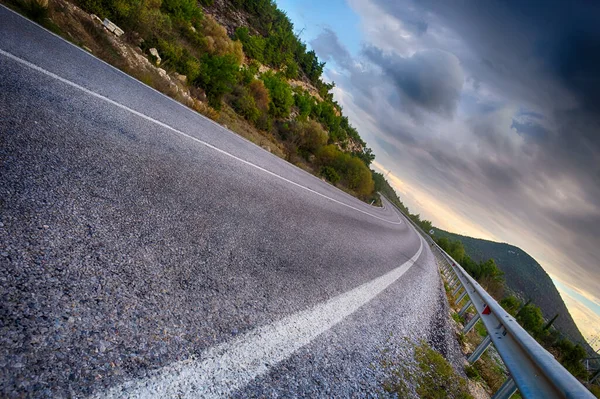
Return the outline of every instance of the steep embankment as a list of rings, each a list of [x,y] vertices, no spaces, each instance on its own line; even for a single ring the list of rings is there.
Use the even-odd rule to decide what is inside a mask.
[[[554,325],[560,332],[573,341],[582,343],[587,348],[586,342],[572,318],[552,280],[536,260],[524,251],[517,247],[512,245],[464,236],[436,229],[436,235],[446,237],[452,240],[458,240],[462,242],[466,252],[473,260],[480,262],[492,258],[504,273],[508,289],[524,300],[531,299],[542,311],[545,318],[550,318],[558,313],[559,316]]]

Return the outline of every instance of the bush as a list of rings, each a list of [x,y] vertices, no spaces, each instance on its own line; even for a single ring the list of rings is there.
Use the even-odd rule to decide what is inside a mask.
[[[294,103],[298,110],[299,115],[298,119],[302,120],[306,120],[311,113],[311,111],[316,102],[315,98],[306,91],[298,87],[294,91]]]
[[[256,127],[261,130],[266,131],[271,131],[273,127],[273,122],[270,116],[265,112],[263,112],[259,117],[256,123]]]
[[[217,109],[221,108],[221,100],[224,94],[232,91],[233,87],[237,80],[237,76],[239,71],[239,65],[235,57],[231,55],[222,56],[206,54],[202,59],[199,74],[194,82],[205,90],[210,105]]]
[[[260,62],[263,62],[264,58],[263,56],[265,48],[265,41],[263,37],[259,36],[254,36],[250,35],[247,27],[239,27],[236,31],[235,37],[242,43],[244,52],[247,56]]]
[[[242,63],[244,59],[243,47],[240,41],[234,41],[230,39],[225,28],[221,25],[211,16],[207,14],[202,22],[202,33],[204,34],[207,51],[212,54],[221,56],[232,55],[235,59],[238,65]]]
[[[366,166],[360,159],[350,156],[346,163],[346,170],[345,177],[348,187],[356,192],[359,196],[364,197],[373,192],[374,186],[370,170]]]
[[[238,87],[235,92],[235,98],[232,105],[235,110],[241,115],[245,118],[255,124],[261,113],[256,104],[253,96],[249,93],[247,89],[243,87]]]
[[[384,362],[383,368],[393,368],[385,373],[392,377],[384,383],[384,389],[400,398],[415,397],[430,399],[439,399],[443,398],[464,399],[471,398],[466,380],[456,373],[451,364],[440,354],[433,349],[424,341],[415,348],[414,364],[405,365],[406,361],[397,362]]]
[[[188,21],[194,21],[199,20],[203,17],[201,9],[197,6],[196,0],[163,0],[161,7],[163,11],[171,15],[177,19]]]
[[[283,78],[270,72],[268,72],[262,75],[262,79],[265,85],[268,89],[271,100],[269,111],[274,118],[284,118],[288,116],[291,110],[294,100],[291,88]]]
[[[361,160],[346,153],[341,152],[335,145],[327,145],[317,150],[317,161],[320,166],[331,166],[341,177],[344,184],[356,193],[359,197],[364,198],[371,194],[374,189],[374,184],[371,172]]]
[[[301,152],[316,153],[321,147],[327,143],[327,134],[319,123],[315,121],[294,121],[291,125],[289,140],[295,144]]]
[[[257,107],[263,111],[268,111],[270,101],[269,92],[262,80],[252,80],[248,86],[248,90],[254,99]]]
[[[340,177],[337,172],[333,168],[328,166],[323,166],[320,171],[320,175],[333,184],[335,184],[340,181]]]

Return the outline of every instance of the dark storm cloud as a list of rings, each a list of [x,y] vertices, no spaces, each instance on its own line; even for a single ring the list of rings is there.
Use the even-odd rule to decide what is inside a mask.
[[[548,132],[546,128],[539,124],[531,122],[520,122],[516,120],[513,120],[511,127],[515,129],[518,133],[535,139],[542,140],[548,136]]]
[[[328,28],[324,28],[324,29],[319,35],[319,36],[310,42],[313,49],[316,52],[320,59],[326,62],[334,61],[341,67],[345,69],[352,68],[352,58],[347,49],[340,42],[335,32]]]
[[[357,10],[364,6],[367,38],[363,53],[354,60],[333,32],[327,30],[310,44],[324,60],[332,60],[347,73],[335,77],[339,87],[351,96],[353,104],[372,120],[378,132],[374,144],[389,155],[388,159],[421,184],[446,193],[455,203],[469,208],[457,209],[460,213],[488,215],[480,224],[503,226],[505,232],[514,228],[566,254],[572,254],[580,267],[597,276],[600,257],[596,251],[600,227],[600,72],[600,2],[580,2],[464,1],[458,2],[435,0],[351,0]],[[580,284],[589,292],[600,292],[600,281],[584,281]],[[388,14],[385,18],[372,17],[372,3]],[[384,26],[389,15],[400,21],[401,31],[393,25]],[[489,209],[506,218],[496,218]],[[506,215],[520,215],[515,220]]]
[[[453,115],[457,105],[464,82],[464,76],[458,60],[453,54],[438,50],[426,50],[418,52],[410,57],[403,57],[393,54],[386,54],[373,46],[365,49],[364,53],[371,61],[382,69],[400,91],[404,99],[427,110],[449,116]]]

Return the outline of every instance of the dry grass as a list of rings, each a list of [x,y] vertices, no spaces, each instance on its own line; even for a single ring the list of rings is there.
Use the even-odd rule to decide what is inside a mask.
[[[257,129],[251,125],[242,117],[236,113],[231,107],[224,103],[223,106],[216,121],[231,130],[252,142],[268,150],[281,158],[286,159],[286,151],[282,144],[277,141],[270,133],[264,132]]]

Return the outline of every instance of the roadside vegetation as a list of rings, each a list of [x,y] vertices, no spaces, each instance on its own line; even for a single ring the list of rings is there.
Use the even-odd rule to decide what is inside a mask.
[[[396,395],[400,398],[415,397],[430,399],[446,398],[451,399],[471,399],[466,379],[460,376],[443,356],[430,347],[424,340],[417,344],[413,344],[414,356],[414,363],[405,363],[399,364],[390,361],[383,364],[390,377],[384,384],[385,391]]]
[[[445,237],[435,239],[439,246],[461,265],[484,289],[497,300],[504,309],[516,319],[521,326],[545,348],[572,374],[579,379],[582,383],[586,383],[590,377],[583,363],[587,355],[585,349],[580,345],[564,337],[553,325],[558,316],[545,320],[539,307],[534,304],[530,299],[524,301],[512,294],[506,292],[504,276],[492,258],[484,262],[475,262],[467,255],[461,242],[450,240]],[[493,392],[504,381],[505,371],[497,356],[492,357],[489,349],[468,371],[468,376],[485,381]],[[480,320],[468,335],[458,334],[458,339],[468,351],[474,348],[488,334]],[[454,299],[447,288],[447,296],[454,312],[452,318],[458,323],[463,324],[475,315],[472,309],[461,318],[456,312],[466,303],[467,298],[463,299],[461,303],[454,304]],[[598,385],[591,385],[587,387],[593,392],[598,390]]]
[[[272,0],[224,0],[214,4],[212,0],[3,0],[13,8],[55,32],[93,52],[99,57],[242,135],[292,163],[324,179],[362,200],[378,202],[370,166],[374,156],[333,97],[332,90],[336,84],[321,79],[325,64],[295,35],[293,24]],[[131,67],[118,50],[123,44],[139,52],[155,66],[154,71],[141,71]],[[118,39],[104,29],[99,22],[107,18],[126,32]],[[79,28],[68,15],[69,4],[74,4],[85,12]],[[176,85],[170,84],[171,76],[179,79]],[[94,21],[92,14],[100,17]],[[217,19],[226,21],[224,26]]]

